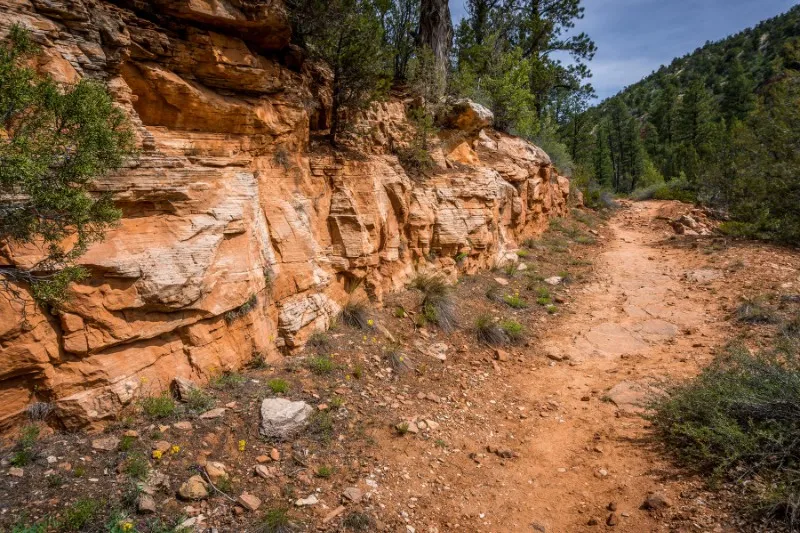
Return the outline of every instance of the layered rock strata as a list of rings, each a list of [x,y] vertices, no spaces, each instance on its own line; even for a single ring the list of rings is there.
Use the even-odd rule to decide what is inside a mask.
[[[91,279],[72,288],[73,296],[60,312],[45,312],[32,301],[25,287],[8,284],[0,293],[0,430],[22,421],[29,405],[42,401],[54,405],[53,419],[68,429],[101,424],[140,397],[162,392],[176,375],[202,382],[224,371],[241,367],[257,353],[271,360],[298,350],[312,332],[326,329],[349,297],[346,288],[356,285],[378,304],[387,292],[401,289],[419,270],[437,270],[452,276],[509,261],[520,240],[544,230],[549,217],[566,214],[569,180],[557,175],[545,153],[524,140],[491,130],[486,110],[459,102],[436,143],[433,155],[439,168],[429,176],[411,179],[394,153],[408,142],[411,127],[405,117],[410,102],[398,97],[374,105],[360,116],[348,149],[336,151],[312,140],[329,124],[330,76],[324,67],[304,58],[303,52],[292,45],[285,7],[277,0],[255,1],[233,0],[0,0],[0,37],[16,22],[30,28],[42,49],[36,66],[61,82],[70,83],[86,76],[104,80],[135,126],[141,150],[122,171],[96,181],[97,192],[111,192],[124,215],[119,225],[79,261],[91,271]],[[30,265],[38,251],[2,242],[0,264]]]

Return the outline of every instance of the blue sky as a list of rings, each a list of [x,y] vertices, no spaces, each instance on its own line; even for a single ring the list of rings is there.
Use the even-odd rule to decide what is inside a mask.
[[[591,81],[601,99],[612,95],[649,74],[663,64],[669,64],[674,57],[684,55],[703,45],[707,41],[716,41],[786,11],[800,0],[584,0],[585,18],[577,23],[575,31],[586,31],[598,46],[598,52],[590,65],[594,75]],[[465,0],[449,0],[453,17],[457,22],[466,14]]]

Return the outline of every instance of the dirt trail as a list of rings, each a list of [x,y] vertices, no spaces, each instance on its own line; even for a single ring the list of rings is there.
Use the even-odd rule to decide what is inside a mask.
[[[529,432],[530,444],[505,483],[510,487],[529,486],[521,500],[519,493],[511,500],[524,501],[526,506],[508,506],[501,522],[495,525],[498,531],[523,531],[534,519],[549,531],[573,531],[586,527],[592,517],[605,526],[611,512],[606,508],[611,501],[617,504],[618,531],[649,531],[669,528],[650,513],[638,509],[649,491],[664,491],[674,503],[679,501],[678,487],[664,481],[664,473],[671,471],[644,442],[646,421],[637,415],[641,410],[638,404],[648,395],[648,383],[693,374],[710,356],[709,348],[718,344],[726,328],[713,295],[686,285],[692,280],[717,275],[711,270],[686,270],[693,261],[683,257],[681,250],[664,250],[653,246],[665,237],[651,225],[659,204],[636,204],[613,219],[610,225],[612,239],[595,262],[599,280],[584,289],[577,309],[543,339],[545,350],[556,357],[567,356],[569,364],[560,362],[538,372],[533,380],[528,376],[514,380],[513,387],[523,392],[531,403],[551,398],[559,406],[555,415],[538,416]]]
[[[675,530],[728,531],[720,512],[709,508],[697,479],[685,479],[655,450],[646,430],[647,421],[640,417],[640,404],[650,393],[650,384],[692,375],[711,360],[713,348],[725,340],[728,328],[718,291],[705,285],[722,271],[698,267],[707,261],[694,249],[660,245],[669,234],[664,225],[653,221],[660,203],[638,203],[618,213],[609,223],[601,253],[593,259],[596,280],[572,291],[572,311],[558,318],[532,346],[524,349],[524,360],[540,364],[525,363],[509,372],[495,367],[497,375],[485,384],[486,396],[472,402],[474,429],[463,431],[458,445],[464,450],[485,451],[487,442],[512,448],[520,456],[505,462],[489,453],[473,461],[447,458],[429,466],[444,489],[427,510],[445,530],[505,532],[528,531],[564,532],[608,530],[607,521],[616,522],[612,530],[634,532]],[[664,514],[638,509],[651,490],[664,493],[674,505]],[[398,466],[411,471],[419,457],[410,456]],[[617,504],[613,519],[609,503]],[[677,525],[672,517],[683,514]],[[427,476],[417,467],[419,479]]]

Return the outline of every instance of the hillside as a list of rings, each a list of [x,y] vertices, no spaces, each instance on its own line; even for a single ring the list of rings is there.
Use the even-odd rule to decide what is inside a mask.
[[[667,66],[663,66],[640,81],[626,88],[617,95],[602,102],[598,107],[599,113],[607,112],[611,100],[620,99],[638,116],[645,117],[651,113],[666,85],[674,84],[681,94],[688,89],[692,81],[702,79],[708,89],[721,104],[726,88],[732,76],[738,76],[737,62],[741,65],[744,75],[757,87],[781,72],[781,51],[788,42],[800,36],[800,6],[795,6],[784,14],[774,17],[717,42],[710,42],[683,57],[676,58]]]

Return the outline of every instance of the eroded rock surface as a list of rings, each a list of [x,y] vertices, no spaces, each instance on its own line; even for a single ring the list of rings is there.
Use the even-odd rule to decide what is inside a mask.
[[[308,60],[289,42],[290,26],[281,1],[203,1],[0,0],[0,38],[17,22],[29,27],[43,51],[37,66],[62,83],[89,77],[104,80],[135,126],[140,152],[122,171],[96,181],[97,191],[111,193],[124,214],[122,222],[80,260],[93,276],[74,288],[72,300],[58,314],[44,313],[21,286],[0,292],[0,431],[22,421],[27,405],[46,401],[55,405],[54,418],[69,429],[107,421],[138,398],[166,390],[175,376],[201,384],[220,372],[239,368],[257,352],[270,361],[299,349],[313,332],[327,328],[347,298],[345,284],[356,279],[375,302],[403,286],[420,269],[443,271],[450,277],[505,262],[521,240],[543,230],[549,217],[565,214],[570,182],[556,173],[545,152],[523,140],[491,130],[485,109],[463,104],[444,130],[432,153],[440,168],[427,180],[411,180],[393,152],[407,143],[412,131],[405,114],[411,102],[396,98],[376,104],[361,114],[348,152],[334,152],[311,143],[314,132],[328,127],[330,115],[330,75],[326,68]],[[2,244],[0,263],[30,265],[39,251]],[[453,257],[468,254],[457,268]]]

